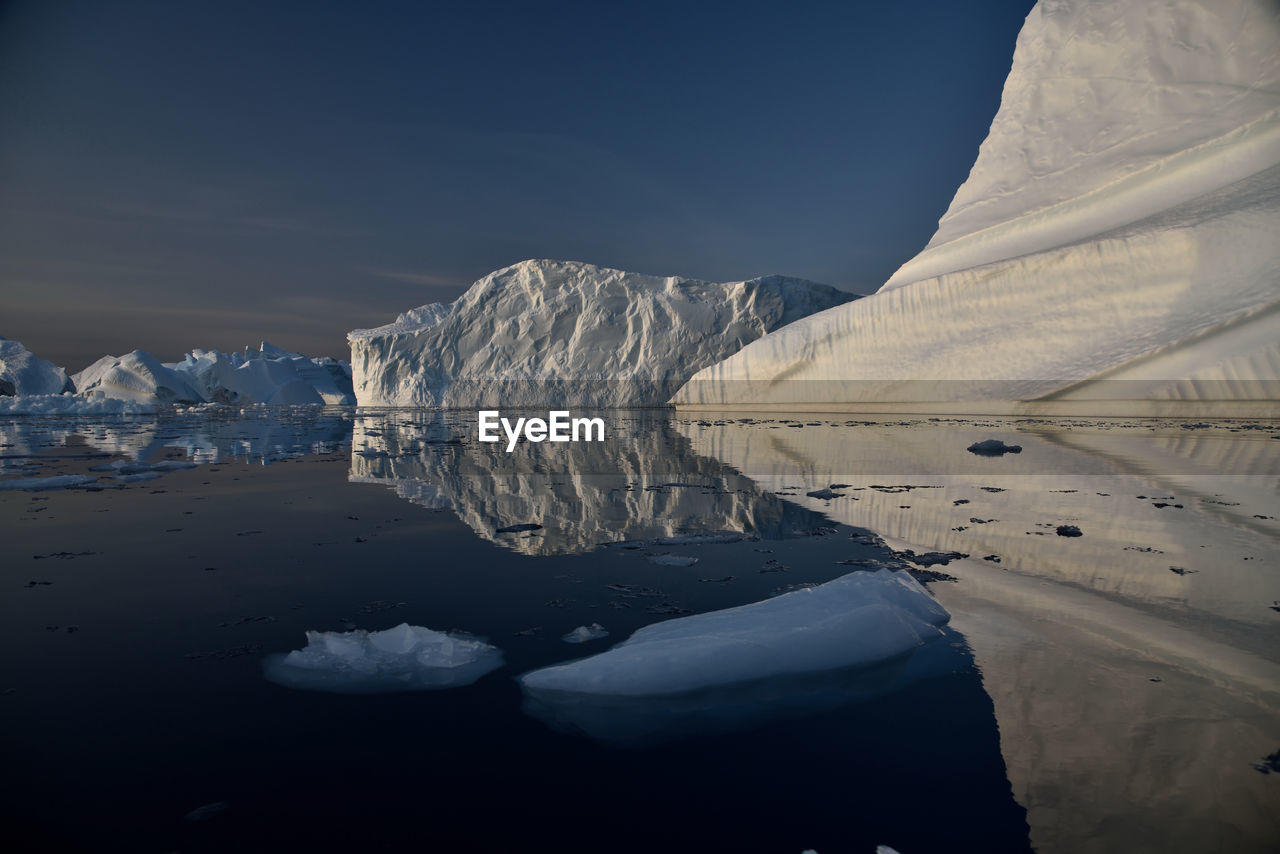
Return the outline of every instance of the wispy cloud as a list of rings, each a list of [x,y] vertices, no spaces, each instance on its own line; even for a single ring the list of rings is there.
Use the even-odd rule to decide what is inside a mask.
[[[356,272],[400,282],[437,288],[459,288],[464,287],[470,283],[465,282],[459,277],[427,272],[394,270],[375,268],[355,268]]]

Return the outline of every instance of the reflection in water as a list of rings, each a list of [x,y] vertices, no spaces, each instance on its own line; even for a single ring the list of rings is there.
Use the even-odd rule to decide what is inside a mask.
[[[1280,457],[1274,450],[1274,425],[1164,425],[986,420],[980,422],[810,423],[798,430],[767,423],[685,421],[677,424],[697,452],[713,456],[794,501],[846,524],[873,529],[897,548],[970,554],[946,568],[960,580],[934,588],[971,646],[995,707],[1010,781],[1027,814],[1033,844],[1039,851],[1168,850],[1267,850],[1280,835],[1271,782],[1249,765],[1280,743],[1280,623],[1270,605],[1280,598],[1280,577],[1275,570]],[[966,454],[965,447],[989,437],[1024,446],[1020,455],[991,458]],[[1057,525],[1077,525],[1083,537],[1058,537]],[[808,496],[822,486],[836,497]]]
[[[978,674],[959,634],[945,629],[940,640],[872,666],[854,666],[803,674],[778,676],[672,694],[625,696],[614,694],[588,694],[531,688],[526,683],[524,711],[558,730],[584,734],[599,741],[644,745],[708,735],[752,730],[771,722],[805,718],[899,690],[918,681],[956,673],[977,680]]]
[[[502,445],[476,442],[474,419],[455,413],[393,412],[356,419],[350,481],[391,485],[401,497],[423,507],[454,511],[478,536],[527,555],[549,555],[582,552],[610,542],[659,539],[697,532],[730,531],[771,539],[803,534],[823,522],[821,515],[762,493],[749,478],[694,452],[662,413],[636,413],[613,418],[608,442],[535,446],[524,442],[508,455]]]
[[[0,420],[0,445],[4,445],[3,459],[11,465],[49,449],[80,442],[99,452],[145,462],[161,455],[165,449],[183,449],[188,459],[198,463],[219,463],[234,459],[265,464],[302,455],[331,453],[350,442],[352,417],[349,410],[281,407],[240,409],[225,407],[215,407],[192,410],[167,411],[157,416],[141,418],[102,417],[64,418],[16,416]]]

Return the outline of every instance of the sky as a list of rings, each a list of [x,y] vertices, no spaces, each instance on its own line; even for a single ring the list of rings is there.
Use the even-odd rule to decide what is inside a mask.
[[[872,292],[927,242],[974,159],[996,108],[1029,1],[704,3],[286,2],[8,1],[0,8],[0,334],[75,372],[103,355],[143,349],[172,362],[194,347],[235,350],[264,340],[306,354],[347,358],[346,330],[383,324],[409,308],[453,299],[484,274],[531,257],[575,260],[644,273],[728,281],[775,273],[801,276],[859,293]]]

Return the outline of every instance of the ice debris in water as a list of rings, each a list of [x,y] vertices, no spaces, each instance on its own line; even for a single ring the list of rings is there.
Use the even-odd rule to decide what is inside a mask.
[[[0,480],[0,490],[10,490],[41,491],[85,487],[97,483],[97,478],[91,476],[77,475],[60,475],[56,476]]]
[[[502,650],[466,634],[441,632],[403,623],[393,628],[374,632],[358,630],[343,633],[307,631],[307,647],[286,654],[269,656],[264,663],[265,676],[271,681],[292,688],[343,693],[374,693],[451,688],[470,684],[503,664]]]
[[[599,623],[594,623],[589,626],[580,626],[568,633],[562,636],[562,640],[568,643],[579,644],[603,638],[608,636],[609,632],[602,627]]]
[[[695,556],[671,554],[648,555],[648,560],[653,563],[664,566],[683,567],[687,567],[695,565],[699,559]]]
[[[938,637],[950,615],[907,572],[883,570],[878,572],[855,572],[825,584],[743,606],[661,622],[640,629],[626,641],[599,655],[530,672],[519,678],[526,691],[638,697],[668,695],[774,677],[877,664],[909,652]]]

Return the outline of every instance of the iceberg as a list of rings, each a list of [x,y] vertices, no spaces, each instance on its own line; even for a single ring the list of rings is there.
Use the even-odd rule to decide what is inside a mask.
[[[104,356],[73,377],[77,393],[83,396],[102,397],[123,400],[141,404],[170,403],[197,403],[206,401],[203,394],[190,379],[174,370],[146,351],[136,350],[123,356]]]
[[[328,357],[312,358],[289,352],[263,341],[261,348],[247,347],[244,353],[227,354],[213,350],[194,349],[182,362],[169,366],[195,379],[206,401],[230,404],[305,405],[311,404],[348,405],[356,403],[352,389],[350,365]]]
[[[776,276],[719,284],[677,277],[649,276],[575,262],[529,260],[484,276],[451,305],[430,304],[403,314],[387,326],[350,332],[355,395],[360,406],[473,408],[478,406],[543,407],[552,399],[559,406],[662,406],[689,377],[764,335],[810,314],[855,299],[855,295],[805,280]]]
[[[0,397],[39,395],[58,395],[76,390],[74,386],[64,369],[36,356],[28,351],[20,342],[0,337]]]
[[[835,580],[748,605],[671,620],[644,627],[608,651],[581,660],[535,670],[520,677],[521,685],[530,693],[644,697],[673,695],[761,680],[881,664],[907,654],[940,636],[949,613],[905,571],[854,572]]]
[[[1134,2],[1059,1],[1038,3],[1024,22],[998,112],[969,174],[924,250],[901,267],[875,295],[798,320],[696,375],[674,398],[678,406],[864,409],[881,404],[954,405],[973,411],[1060,410],[1083,403],[1100,413],[1139,414],[1160,408],[1205,409],[1221,400],[1272,413],[1280,396],[1280,257],[1274,242],[1280,222],[1280,8],[1261,0]]]
[[[75,386],[81,396],[126,400],[142,404],[185,404],[216,403],[240,405],[350,405],[356,401],[352,392],[350,365],[328,357],[314,358],[290,352],[263,342],[260,348],[247,347],[243,353],[228,354],[213,350],[193,349],[182,362],[162,363],[147,351],[137,350],[123,357],[106,356],[74,376]]]
[[[269,656],[263,663],[267,680],[291,688],[342,693],[375,693],[452,688],[471,684],[504,663],[501,651],[479,639],[463,634],[442,632],[403,623],[393,628],[374,632],[359,630],[344,633],[307,631],[307,647],[282,655]]]

